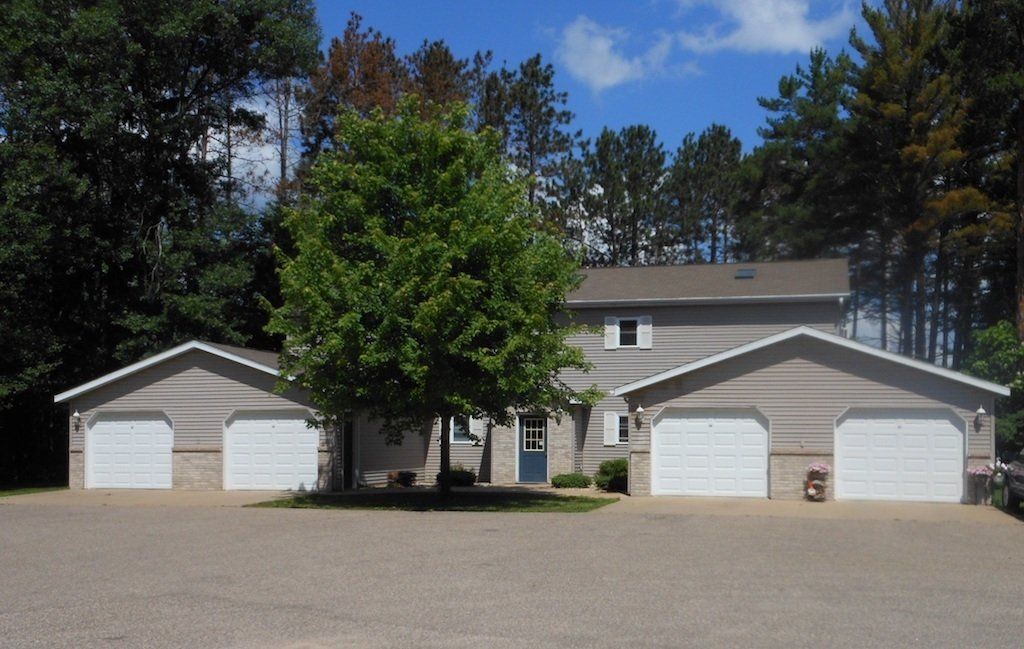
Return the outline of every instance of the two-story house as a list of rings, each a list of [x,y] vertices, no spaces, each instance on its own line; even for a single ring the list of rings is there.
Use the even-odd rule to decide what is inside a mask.
[[[846,260],[817,261],[588,269],[582,286],[566,299],[576,321],[591,330],[570,340],[583,348],[593,370],[567,373],[565,379],[580,390],[595,384],[606,396],[592,408],[573,403],[554,413],[518,412],[511,427],[457,417],[452,426],[452,461],[477,471],[481,480],[497,484],[546,483],[555,474],[579,471],[592,474],[604,459],[629,458],[631,494],[800,498],[809,462],[832,464],[836,498],[959,501],[965,496],[965,470],[993,457],[993,398],[1009,393],[1005,387],[849,340],[842,329],[849,291]],[[335,489],[385,482],[392,471],[413,471],[428,485],[439,468],[439,424],[409,433],[401,446],[385,445],[377,424],[357,416],[339,431],[315,431],[304,426],[310,407],[302,392],[275,395],[276,357],[264,352],[191,342],[56,396],[69,405],[71,487]]]

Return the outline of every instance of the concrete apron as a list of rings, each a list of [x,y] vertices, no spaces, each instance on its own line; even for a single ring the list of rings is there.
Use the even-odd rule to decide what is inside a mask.
[[[0,505],[112,506],[136,507],[155,506],[206,507],[237,507],[288,496],[288,493],[269,491],[218,491],[110,489],[65,490],[34,493],[0,498]]]
[[[984,506],[938,503],[840,501],[817,502],[747,498],[669,497],[633,497],[623,496],[619,502],[596,510],[595,514],[605,515],[622,514],[723,516],[744,517],[764,517],[839,520],[878,520],[940,522],[962,522],[982,524],[1021,525],[1022,521],[991,506]]]

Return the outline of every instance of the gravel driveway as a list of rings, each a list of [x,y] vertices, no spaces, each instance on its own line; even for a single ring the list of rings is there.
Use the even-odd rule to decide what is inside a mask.
[[[164,507],[77,507],[0,504],[0,647],[588,647],[976,647],[981,639],[1005,638],[1012,644],[1024,634],[1019,583],[1024,536],[1024,524],[996,518],[989,522],[716,515],[713,510],[654,510],[616,505],[592,514],[466,514]]]

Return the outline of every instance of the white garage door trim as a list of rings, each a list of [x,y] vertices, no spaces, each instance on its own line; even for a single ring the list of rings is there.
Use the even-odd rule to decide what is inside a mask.
[[[228,490],[293,490],[316,491],[318,482],[319,471],[320,429],[306,427],[306,422],[314,415],[310,410],[303,408],[286,408],[258,409],[247,408],[234,411],[223,421],[223,446],[222,453],[223,489]],[[272,418],[291,421],[301,421],[302,434],[312,435],[315,442],[305,465],[296,468],[292,479],[287,486],[280,482],[276,485],[253,486],[249,484],[236,485],[232,473],[232,441],[231,428],[233,424],[247,418],[256,418],[261,419]],[[300,430],[296,424],[296,431]]]
[[[968,421],[950,408],[937,408],[849,407],[834,422],[834,456],[837,500],[875,500],[921,502],[962,502],[964,490],[964,469],[966,462]],[[862,458],[847,458],[847,439],[843,436],[842,426],[848,422],[871,419],[886,420],[904,420],[927,419],[947,421],[958,434],[956,441],[957,446],[944,459],[933,454],[921,459],[927,470],[934,468],[935,461],[956,461],[957,467],[948,469],[946,484],[931,482],[924,483],[913,493],[908,493],[906,484],[902,482],[887,493],[877,493],[870,485],[858,490],[849,483],[852,469],[851,463]],[[934,438],[927,439],[927,447],[933,450]],[[867,472],[883,470],[869,468],[861,469]],[[906,471],[900,471],[899,478],[906,476]]]
[[[91,415],[85,425],[83,449],[83,460],[85,468],[84,488],[106,488],[171,489],[173,485],[173,463],[174,421],[162,410],[100,410]],[[135,461],[129,450],[129,477],[126,483],[115,484],[113,480],[97,479],[95,461],[103,454],[96,449],[98,434],[96,428],[106,422],[144,422],[164,428],[150,431],[154,448],[150,454],[149,469],[149,479],[136,481]]]
[[[771,446],[771,420],[756,407],[734,408],[687,408],[665,407],[652,419],[651,430],[651,462],[650,477],[651,495],[729,496],[767,498],[769,493],[769,457]],[[754,489],[747,488],[727,493],[715,493],[716,489],[704,490],[669,490],[663,489],[658,485],[659,471],[661,461],[658,440],[658,428],[668,418],[679,418],[686,419],[723,417],[754,420],[763,432],[763,452],[760,456],[763,465],[755,469],[760,484]]]

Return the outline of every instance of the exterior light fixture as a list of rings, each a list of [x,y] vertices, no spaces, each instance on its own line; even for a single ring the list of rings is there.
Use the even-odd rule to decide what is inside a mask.
[[[81,422],[81,416],[77,409],[73,413],[71,417],[73,422],[74,428],[76,432],[79,430]]]
[[[979,406],[979,407],[976,411],[976,416],[974,422],[975,427],[976,431],[980,431],[983,425],[984,417],[988,414],[983,406]]]
[[[640,429],[642,427],[644,419],[644,408],[639,404],[635,412],[635,424],[637,429]]]

